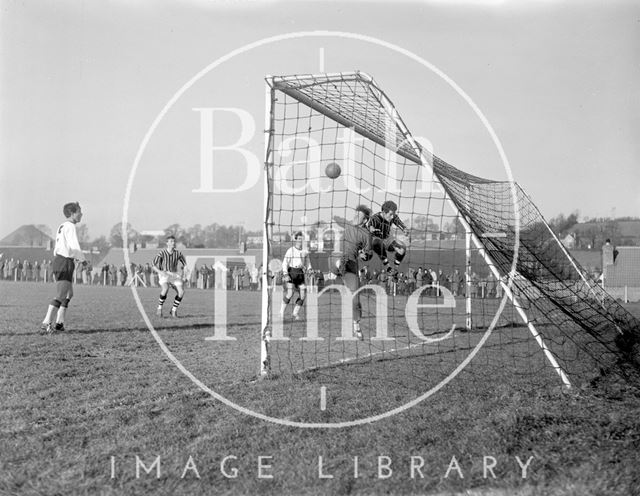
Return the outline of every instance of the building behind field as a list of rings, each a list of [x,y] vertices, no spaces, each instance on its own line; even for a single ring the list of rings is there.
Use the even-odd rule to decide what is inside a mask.
[[[0,252],[5,260],[15,259],[13,260],[36,262],[49,261],[53,260],[53,249],[56,241],[47,233],[34,224],[21,226],[0,240]],[[101,256],[98,252],[87,250],[83,250],[86,260],[94,265]]]
[[[52,252],[54,240],[46,233],[34,225],[23,225],[12,232],[0,240],[0,253],[2,253],[2,258],[6,261],[10,260],[36,262],[50,261],[52,258]]]
[[[0,240],[0,247],[16,247],[43,248],[50,251],[53,247],[53,238],[42,230],[33,225],[23,225],[18,228]]]

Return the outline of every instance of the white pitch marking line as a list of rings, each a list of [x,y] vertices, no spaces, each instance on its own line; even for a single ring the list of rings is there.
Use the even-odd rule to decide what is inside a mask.
[[[327,387],[323,386],[320,389],[320,407],[321,411],[325,411],[326,409],[326,388]]]

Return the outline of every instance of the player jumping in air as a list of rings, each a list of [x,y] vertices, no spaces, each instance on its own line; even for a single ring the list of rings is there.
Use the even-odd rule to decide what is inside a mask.
[[[295,320],[300,320],[299,312],[304,303],[306,295],[305,272],[312,270],[309,258],[308,252],[302,248],[303,242],[303,232],[296,232],[294,235],[294,246],[290,247],[285,254],[282,265],[283,276],[283,280],[286,290],[284,294],[280,312],[281,319],[284,318],[285,310],[294,294],[294,290],[298,291],[299,295],[294,307],[292,314]]]
[[[182,263],[180,271],[183,272],[186,265],[186,261],[182,253],[175,249],[175,237],[171,235],[166,238],[167,242],[167,247],[159,252],[154,259],[152,268],[158,275],[161,288],[156,314],[162,317],[162,309],[167,297],[170,284],[174,287],[177,293],[174,300],[170,315],[177,318],[177,310],[184,296],[183,279],[182,274],[178,272],[178,263]]]
[[[389,200],[382,203],[381,212],[371,216],[367,224],[372,236],[372,249],[380,258],[384,266],[383,270],[392,273],[396,273],[399,266],[406,254],[407,248],[405,244],[391,235],[391,227],[394,223],[402,232],[406,234],[407,228],[397,215],[398,208],[395,202]],[[388,265],[389,262],[387,256],[388,251],[394,252],[394,267],[392,270]]]
[[[87,263],[78,241],[75,225],[80,222],[83,214],[78,202],[64,204],[63,213],[66,219],[57,229],[52,269],[56,282],[56,296],[50,303],[45,317],[42,323],[41,330],[48,333],[55,331],[64,331],[65,314],[73,294],[72,284],[75,267],[75,260],[81,261],[83,265]],[[57,309],[55,328],[51,325],[53,314]]]
[[[370,218],[371,209],[360,204],[356,209],[353,223],[343,223],[344,233],[344,247],[343,252],[335,264],[331,266],[332,272],[342,277],[344,285],[354,294],[352,301],[353,323],[353,335],[362,341],[363,337],[360,327],[360,323],[362,311],[359,294],[356,294],[360,284],[359,269],[359,261],[368,261],[372,255],[371,235],[366,226]]]

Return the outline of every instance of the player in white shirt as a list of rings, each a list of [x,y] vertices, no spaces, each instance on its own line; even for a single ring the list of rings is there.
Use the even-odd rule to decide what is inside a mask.
[[[296,232],[294,235],[294,246],[290,247],[285,254],[282,265],[283,276],[283,280],[286,290],[284,294],[279,317],[284,318],[285,311],[294,294],[294,290],[298,290],[299,296],[296,301],[292,315],[295,320],[300,320],[299,312],[304,303],[306,295],[305,272],[312,269],[309,258],[308,252],[302,248],[303,242],[303,232]]]
[[[86,265],[85,258],[78,241],[75,225],[81,221],[83,213],[78,202],[64,204],[63,210],[66,220],[57,228],[52,269],[56,282],[56,296],[50,303],[45,317],[42,323],[41,330],[48,333],[55,331],[63,331],[66,311],[70,300],[73,296],[73,289],[72,284],[76,259]],[[55,328],[52,324],[53,314],[57,310]]]

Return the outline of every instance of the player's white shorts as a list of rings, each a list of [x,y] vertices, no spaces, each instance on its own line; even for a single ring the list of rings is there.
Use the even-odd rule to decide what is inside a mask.
[[[183,281],[182,276],[178,274],[173,272],[169,272],[165,271],[165,272],[160,272],[158,278],[160,285],[167,284],[172,284],[175,286],[183,286]]]

